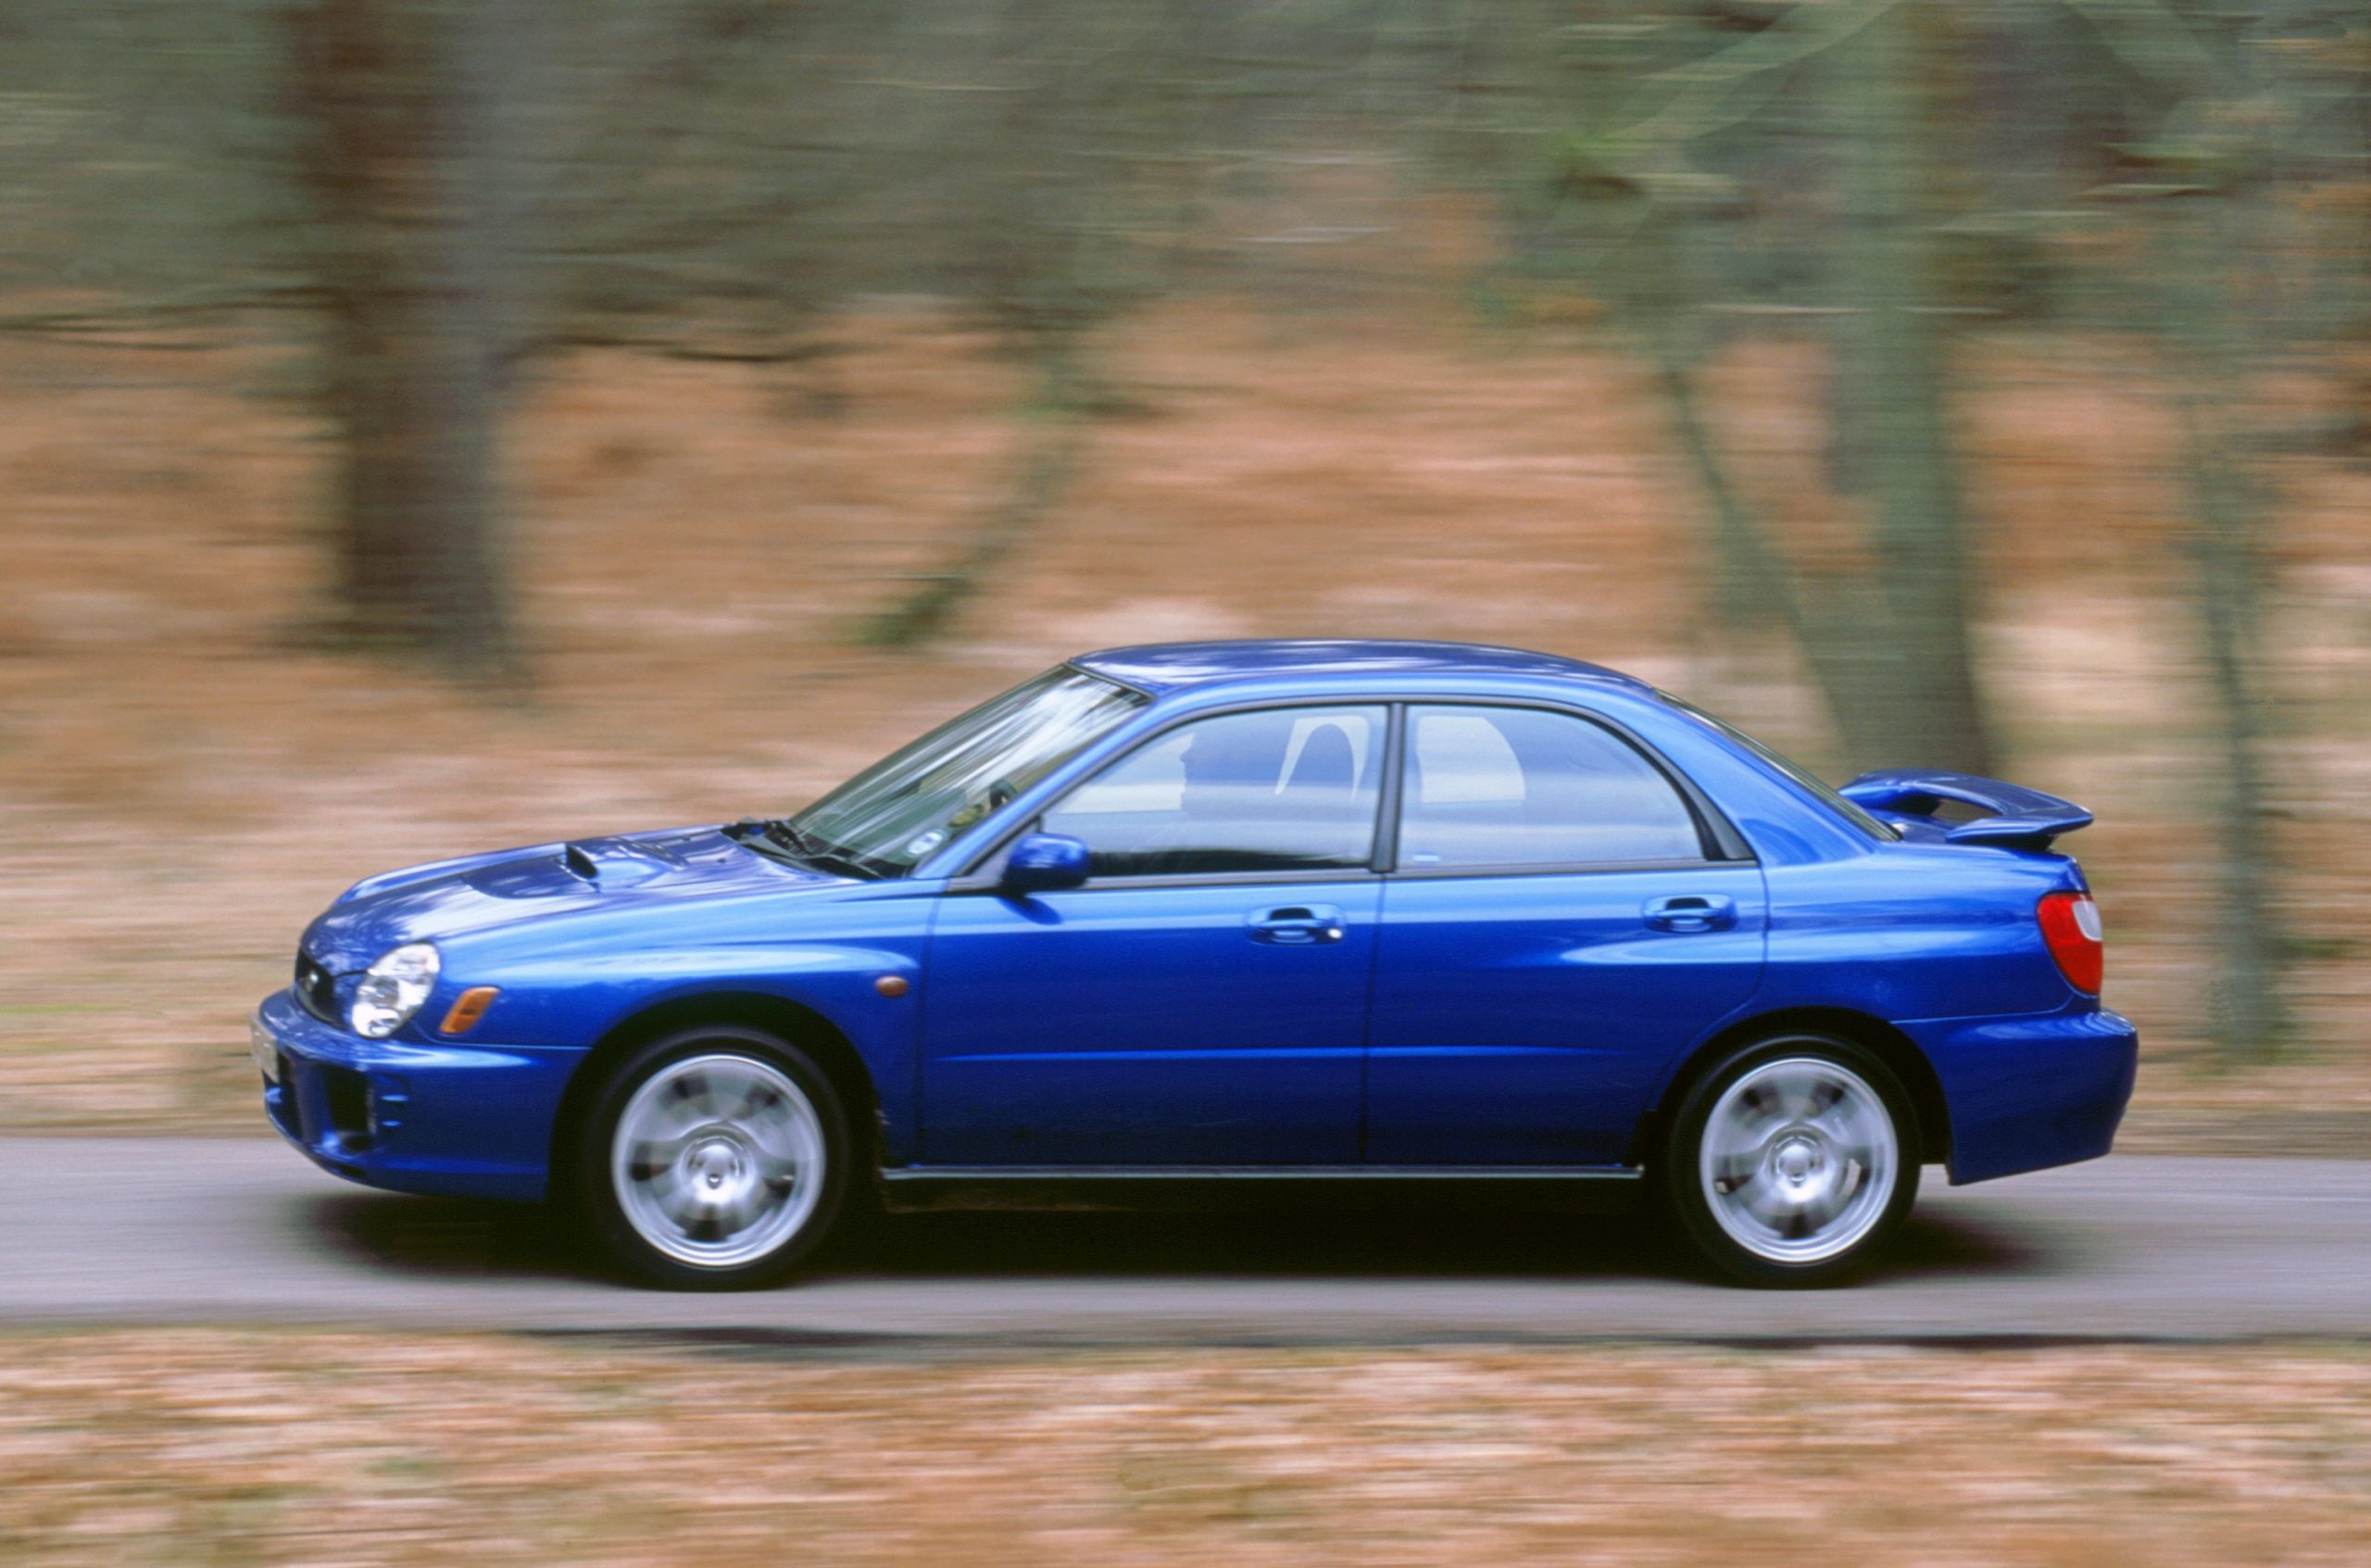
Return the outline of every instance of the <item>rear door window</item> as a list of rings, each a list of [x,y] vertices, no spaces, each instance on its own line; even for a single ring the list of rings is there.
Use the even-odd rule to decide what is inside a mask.
[[[1409,711],[1399,854],[1403,870],[1486,869],[1634,863],[1703,859],[1706,853],[1696,818],[1671,781],[1633,745],[1599,725],[1568,714],[1531,709],[1435,705],[1412,707]]]

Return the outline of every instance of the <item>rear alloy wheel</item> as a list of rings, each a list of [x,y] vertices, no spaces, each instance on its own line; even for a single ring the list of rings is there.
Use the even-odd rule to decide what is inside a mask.
[[[619,1066],[599,1096],[582,1148],[580,1179],[593,1229],[609,1255],[650,1283],[675,1288],[720,1289],[771,1283],[790,1273],[822,1244],[844,1207],[850,1142],[844,1112],[825,1073],[794,1047],[756,1031],[709,1027],[656,1041]]]
[[[1842,1039],[1792,1035],[1744,1047],[1698,1079],[1673,1119],[1659,1179],[1685,1235],[1704,1259],[1731,1279],[1756,1286],[1813,1286],[1833,1283],[1856,1272],[1904,1219],[1915,1197],[1920,1172],[1916,1121],[1898,1078],[1874,1053]]]

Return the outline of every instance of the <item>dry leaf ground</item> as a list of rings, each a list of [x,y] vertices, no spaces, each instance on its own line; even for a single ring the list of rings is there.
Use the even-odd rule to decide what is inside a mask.
[[[1109,1352],[792,1361],[594,1341],[192,1330],[10,1336],[0,1341],[0,1559],[18,1568],[122,1568],[129,1564],[502,1564],[912,1565],[1500,1564],[1888,1563],[2176,1568],[2371,1562],[2371,1359],[2358,1347],[1732,1350],[1669,1348]]]

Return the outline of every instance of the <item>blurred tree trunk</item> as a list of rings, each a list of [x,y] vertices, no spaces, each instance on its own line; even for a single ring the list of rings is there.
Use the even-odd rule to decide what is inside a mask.
[[[1827,663],[1843,668],[1847,688],[1828,693],[1857,762],[1920,764],[1983,773],[1992,771],[1992,752],[1974,666],[1972,587],[1963,499],[1948,406],[1949,346],[1939,300],[1936,197],[1943,163],[1936,141],[1950,121],[1938,18],[1930,8],[1904,3],[1875,18],[1838,51],[1845,125],[1834,459],[1839,488],[1868,503],[1882,613],[1813,630],[1845,645]]]
[[[2186,471],[2193,513],[2192,542],[2201,645],[2211,690],[2220,772],[2217,806],[2222,849],[2216,919],[2220,971],[2210,990],[2209,1024],[2218,1047],[2231,1060],[2278,1055],[2286,1030],[2279,979],[2283,944],[2269,885],[2275,848],[2260,753],[2265,726],[2252,674],[2262,576],[2255,541],[2259,513],[2226,419],[2238,386],[2211,374],[2183,398]]]
[[[1048,333],[1032,343],[1033,383],[1022,412],[1026,446],[1013,484],[972,528],[957,558],[941,571],[916,577],[904,597],[866,622],[861,640],[879,647],[911,647],[939,636],[959,608],[978,590],[1010,552],[1059,506],[1079,465],[1093,383],[1084,370],[1081,345],[1063,333]]]
[[[521,0],[312,0],[291,14],[297,101],[311,128],[307,170],[326,230],[318,272],[325,315],[324,397],[338,445],[339,603],[344,632],[365,644],[419,653],[470,679],[506,683],[518,673],[500,523],[496,445],[511,337],[510,157],[503,143],[501,96],[512,84]]]
[[[1072,9],[1031,0],[1002,0],[956,10],[977,18],[964,69],[978,86],[990,87],[986,122],[943,154],[961,181],[958,222],[960,295],[1025,366],[1030,382],[1019,403],[1022,449],[1010,486],[983,511],[945,568],[915,577],[897,602],[861,622],[858,636],[875,646],[912,647],[935,639],[1014,549],[1058,510],[1085,458],[1092,420],[1114,412],[1120,400],[1103,379],[1099,347],[1112,320],[1166,286],[1176,265],[1157,217],[1176,212],[1174,192],[1195,184],[1199,157],[1179,156],[1179,145],[1205,107],[1198,93],[1181,90],[1176,75],[1223,44],[1236,18],[1193,0]]]
[[[1865,598],[1835,586],[1800,583],[1784,555],[1772,544],[1764,521],[1734,480],[1726,456],[1702,408],[1693,368],[1678,340],[1672,311],[1655,312],[1649,328],[1657,375],[1683,455],[1710,508],[1715,561],[1712,607],[1725,645],[1737,627],[1775,623],[1798,648],[1829,711],[1847,756],[1858,762],[1885,754],[1889,740],[1875,711],[1863,700],[1870,677],[1856,607]],[[1686,262],[1675,252],[1673,277]]]
[[[2264,193],[2264,173],[2241,162],[2220,190],[2202,191],[2177,203],[2165,257],[2171,280],[2163,292],[2182,384],[2174,395],[2183,438],[2199,645],[2212,700],[2220,860],[2216,902],[2217,964],[2208,993],[2208,1029],[2227,1062],[2282,1055],[2289,1028],[2281,979],[2287,941],[2272,886],[2277,851],[2262,755],[2268,709],[2255,677],[2261,621],[2264,508],[2255,458],[2252,389],[2283,334],[2284,281],[2273,275],[2278,219]]]
[[[1661,74],[1644,113],[1633,103],[1614,129],[1566,138],[1562,186],[1622,222],[1617,241],[1585,253],[1648,335],[1679,446],[1702,488],[1717,558],[1716,606],[1725,627],[1763,623],[1782,628],[1802,655],[1850,766],[1919,765],[1989,773],[1996,764],[1975,662],[1976,597],[1951,403],[1943,241],[1954,129],[1961,121],[1951,8],[1901,0],[1857,0],[1851,5],[1799,4],[1751,18],[1747,37]],[[1836,492],[1858,504],[1867,544],[1858,571],[1799,572],[1730,470],[1698,391],[1691,336],[1707,306],[1739,281],[1731,251],[1763,217],[1736,167],[1778,169],[1831,203],[1835,220],[1805,243],[1804,261],[1825,280],[1813,298],[1833,311],[1827,458]],[[1741,154],[1759,104],[1794,72],[1821,86],[1825,136],[1783,138]]]

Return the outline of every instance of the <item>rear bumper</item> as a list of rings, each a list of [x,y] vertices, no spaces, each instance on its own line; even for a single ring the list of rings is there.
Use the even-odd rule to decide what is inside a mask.
[[[2055,1013],[1915,1021],[1899,1025],[1926,1054],[1941,1085],[1951,1121],[1950,1181],[1957,1185],[2096,1158],[2108,1152],[2133,1090],[2138,1057],[2137,1032],[2124,1017],[2085,1001]]]
[[[521,1200],[536,1200],[545,1194],[552,1131],[562,1091],[583,1053],[581,1049],[369,1040],[320,1021],[284,990],[266,998],[254,1014],[255,1048],[259,1058],[276,1057],[281,1082],[263,1085],[266,1116],[287,1141],[328,1172],[367,1185],[408,1192]]]

